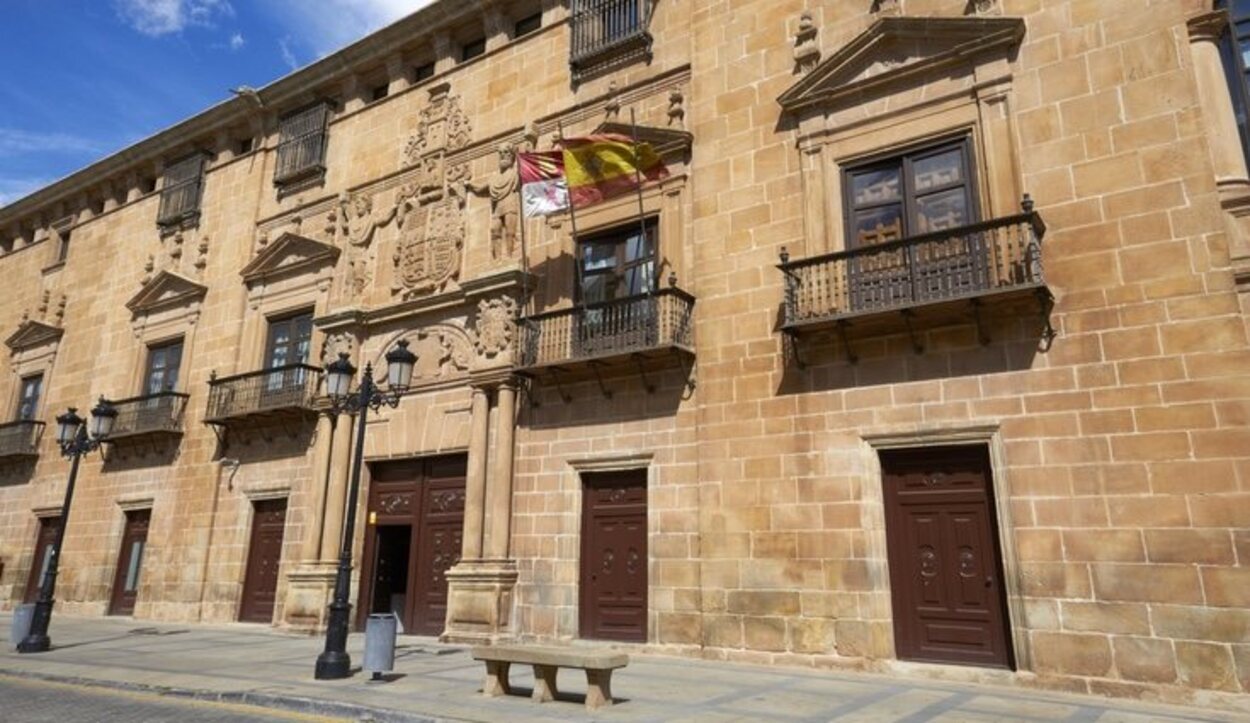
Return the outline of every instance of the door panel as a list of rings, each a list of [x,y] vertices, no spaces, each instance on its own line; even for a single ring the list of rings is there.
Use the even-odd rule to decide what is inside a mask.
[[[467,459],[463,454],[436,458],[404,460],[372,464],[368,511],[374,521],[366,530],[365,555],[370,564],[363,572],[357,627],[363,627],[368,610],[389,610],[389,602],[380,596],[403,594],[403,606],[399,613],[403,631],[410,634],[439,635],[445,629],[448,589],[445,572],[460,559],[464,512]],[[381,563],[387,529],[402,527],[409,532],[409,545],[406,551],[404,589],[399,591],[394,580],[382,579],[387,572]]]
[[[647,494],[645,469],[625,472],[584,474],[582,550],[581,555],[580,635],[584,638],[645,642],[648,604]]]
[[[39,524],[34,555],[23,600],[24,603],[35,603],[42,585],[44,574],[48,567],[52,550],[61,521],[60,517],[39,518]]]
[[[881,456],[886,507],[888,550],[897,653],[900,659],[1004,667],[1012,667],[1004,591],[1002,587],[988,452],[983,446],[882,451]]]
[[[271,623],[273,619],[285,523],[287,500],[256,501],[243,592],[243,599],[239,617],[241,621]]]
[[[150,510],[128,511],[115,573],[109,615],[132,615],[136,603],[150,520]]]

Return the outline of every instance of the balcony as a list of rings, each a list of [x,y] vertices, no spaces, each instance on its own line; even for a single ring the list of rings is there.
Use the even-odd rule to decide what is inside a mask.
[[[183,432],[183,416],[189,394],[168,391],[111,402],[119,412],[109,439],[113,442],[130,441],[180,436]]]
[[[571,38],[570,63],[575,80],[591,72],[649,55],[653,38],[648,31],[652,0],[574,0],[571,7]]]
[[[905,331],[913,335],[915,327],[975,321],[982,343],[988,342],[982,316],[983,309],[1004,310],[1022,304],[1037,307],[1046,323],[1045,337],[1053,336],[1048,320],[1052,298],[1044,279],[1040,250],[1045,224],[1026,199],[1024,213],[985,222],[861,248],[794,261],[783,250],[780,268],[786,278],[782,331],[794,335],[807,331],[834,329],[845,339],[848,328],[861,335]]]
[[[669,288],[649,294],[540,314],[524,320],[520,323],[521,349],[520,367],[531,372],[547,369],[567,371],[577,367],[595,368],[616,363],[645,360],[679,354],[693,356],[693,296],[677,288]]]
[[[38,456],[38,447],[45,425],[43,421],[21,420],[0,424],[0,460],[5,462],[19,460],[25,458],[34,458]]]
[[[237,424],[252,423],[258,426],[266,422],[302,421],[315,417],[317,413],[315,405],[322,372],[319,368],[304,364],[294,364],[220,378],[211,377],[205,423],[226,427]]]

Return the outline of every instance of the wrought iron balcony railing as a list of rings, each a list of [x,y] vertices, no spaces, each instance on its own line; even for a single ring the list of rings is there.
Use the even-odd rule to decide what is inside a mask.
[[[786,277],[783,329],[790,331],[806,326],[947,302],[975,299],[1007,293],[1045,290],[1040,244],[1046,227],[1028,202],[1026,213],[871,246],[793,261],[784,253],[779,267]]]
[[[110,439],[117,440],[148,435],[181,434],[183,425],[183,416],[189,394],[167,391],[112,402],[118,413]]]
[[[278,416],[285,413],[313,413],[322,373],[321,369],[305,364],[293,364],[219,378],[211,378],[205,422],[222,423],[228,420],[259,416]]]
[[[521,324],[521,367],[555,366],[577,361],[587,361],[673,348],[693,353],[692,316],[694,297],[678,288],[670,288],[647,294],[540,314],[523,320]]]
[[[45,422],[32,420],[19,420],[0,425],[0,458],[5,459],[37,456],[39,443],[45,426]]]
[[[599,64],[607,57],[620,53],[625,54],[638,51],[648,52],[653,39],[648,31],[652,0],[573,0],[571,11],[571,41],[570,64],[576,73]]]

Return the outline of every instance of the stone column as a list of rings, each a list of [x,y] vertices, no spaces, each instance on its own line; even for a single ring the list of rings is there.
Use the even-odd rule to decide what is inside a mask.
[[[344,519],[350,462],[352,454],[352,432],[354,428],[353,417],[343,415],[339,419],[332,442],[335,452],[330,463],[330,480],[328,485],[326,501],[326,514],[321,543],[320,559],[323,563],[336,564],[339,556]]]
[[[1250,189],[1250,180],[1235,118],[1232,101],[1220,55],[1219,41],[1227,26],[1227,14],[1221,11],[1200,15],[1189,20],[1188,27],[1199,99],[1206,121],[1206,129],[1217,182],[1222,198],[1231,192],[1244,197]]]
[[[488,489],[488,503],[490,511],[490,531],[486,543],[486,558],[496,560],[508,559],[512,510],[513,472],[517,385],[512,379],[501,383],[498,389],[497,422],[495,441],[495,457]]]
[[[471,425],[466,486],[465,517],[462,541],[462,560],[476,560],[482,557],[486,490],[489,425],[489,402],[488,389],[481,387],[472,387]]]
[[[328,415],[318,418],[311,472],[308,481],[307,507],[308,513],[298,563],[288,574],[288,582],[282,624],[283,628],[305,632],[317,632],[323,629],[326,622],[327,607],[333,588],[335,573],[335,561],[323,559],[323,550],[331,536],[331,530],[341,530],[342,503],[340,494],[337,509],[331,490],[336,487],[344,489],[342,465],[337,462],[346,458],[349,451],[339,429],[348,426],[346,417],[342,417],[333,426]],[[333,539],[337,541],[339,534],[333,533]]]

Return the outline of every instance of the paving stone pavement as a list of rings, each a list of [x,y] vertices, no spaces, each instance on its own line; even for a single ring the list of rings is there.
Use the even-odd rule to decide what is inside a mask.
[[[462,646],[446,646],[425,638],[400,637],[395,672],[379,683],[360,673],[344,681],[314,681],[311,670],[323,640],[284,634],[259,625],[208,626],[159,624],[122,618],[54,617],[51,633],[55,650],[39,655],[18,655],[7,640],[9,617],[0,616],[5,641],[0,652],[0,674],[84,682],[240,703],[268,704],[324,716],[360,718],[368,708],[376,720],[554,721],[571,720],[696,722],[769,721],[801,723],[831,721],[1061,721],[1114,723],[1247,721],[1247,715],[1047,692],[1019,688],[787,667],[750,665],[633,654],[630,665],[612,679],[617,704],[590,717],[580,703],[585,692],[585,679],[575,671],[560,672],[561,697],[556,702],[538,705],[519,695],[492,699],[480,696],[484,668]],[[526,667],[514,666],[512,681],[516,693],[528,694],[534,680]],[[355,662],[361,659],[363,636],[352,635],[349,648]]]

